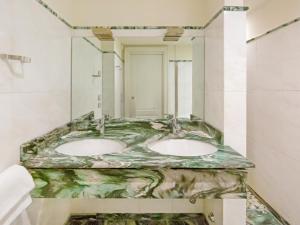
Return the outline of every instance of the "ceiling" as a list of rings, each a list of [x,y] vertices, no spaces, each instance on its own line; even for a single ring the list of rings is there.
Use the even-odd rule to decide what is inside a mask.
[[[269,0],[245,0],[245,5],[250,7],[249,11],[257,9],[259,7],[260,7],[268,1]]]

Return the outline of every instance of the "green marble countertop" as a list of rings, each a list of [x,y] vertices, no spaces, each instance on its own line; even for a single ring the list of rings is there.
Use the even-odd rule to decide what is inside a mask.
[[[228,146],[221,145],[222,134],[204,122],[200,121],[180,120],[182,131],[179,135],[174,135],[170,133],[170,129],[167,120],[113,120],[105,124],[105,130],[104,134],[100,134],[95,128],[95,123],[93,115],[89,114],[79,120],[76,120],[52,131],[45,135],[26,143],[21,146],[21,161],[24,166],[28,168],[169,168],[214,169],[245,169],[254,167],[254,164]],[[203,156],[191,157],[172,156],[159,154],[150,150],[147,145],[156,141],[171,138],[182,138],[202,141],[216,146],[219,150],[213,154]],[[55,151],[56,147],[65,143],[82,139],[91,139],[105,138],[112,139],[124,142],[127,146],[123,152],[98,156],[70,156],[59,153]]]

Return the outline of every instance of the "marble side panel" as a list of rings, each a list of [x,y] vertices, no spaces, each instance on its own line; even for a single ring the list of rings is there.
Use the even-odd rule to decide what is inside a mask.
[[[291,225],[281,216],[269,205],[248,186],[247,189],[247,225]]]
[[[166,199],[188,199],[193,203],[198,199],[220,199],[227,198],[231,199],[242,198],[246,198],[246,170],[211,170],[159,169],[155,170],[145,169],[31,169],[29,170],[35,182],[36,187],[32,193],[32,198],[143,198]]]

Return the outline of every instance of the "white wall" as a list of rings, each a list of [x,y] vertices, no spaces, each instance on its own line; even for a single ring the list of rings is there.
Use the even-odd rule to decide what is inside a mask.
[[[278,26],[291,21],[299,17],[300,17],[300,0],[290,0],[286,1],[280,0],[247,0],[245,4],[249,5],[250,9],[248,13],[248,32],[247,39],[253,38],[266,32]]]
[[[123,63],[115,54],[114,59],[114,83],[114,98],[115,96],[114,103],[114,117],[116,118],[120,118],[124,116],[124,80],[123,67]]]
[[[186,44],[170,45],[166,46],[168,47],[168,56],[169,60],[192,60],[193,56],[193,54],[192,41],[190,44]]]
[[[224,19],[222,14],[217,19],[212,22],[205,30],[205,121],[207,122],[219,130],[224,131],[224,44],[223,40],[224,32]]]
[[[0,171],[9,166],[19,162],[19,146],[23,143],[69,121],[70,119],[70,83],[71,33],[70,29],[64,24],[52,15],[34,0],[0,0],[0,53],[7,53],[27,56],[32,58],[32,64],[24,64],[24,76],[18,77],[12,73],[5,62],[0,59],[0,119],[1,123],[0,130]],[[56,217],[58,223],[51,223],[59,225],[63,223],[65,219],[65,212],[61,218],[59,214]],[[35,222],[38,215],[37,210],[29,215]]]
[[[250,185],[284,217],[292,224],[300,224],[299,207],[299,202],[300,196],[299,191],[300,181],[299,177],[300,171],[300,153],[299,149],[300,129],[300,121],[299,117],[300,113],[300,69],[299,65],[300,57],[300,44],[299,40],[300,32],[300,22],[297,22],[259,39],[248,44],[248,82],[247,117],[248,121],[247,138],[247,145],[248,157],[256,164],[256,168],[250,173],[249,181]]]
[[[178,117],[186,118],[190,118],[190,116],[192,113],[192,80],[193,76],[192,71],[192,62],[178,62]]]
[[[192,41],[193,45],[192,56],[193,60],[192,67],[192,114],[204,119],[204,114],[205,86],[204,81],[205,83],[205,70],[204,66],[205,61],[204,56],[204,48],[205,46],[204,41],[204,37],[197,37]]]
[[[224,143],[230,146],[241,154],[246,156],[246,80],[247,78],[246,69],[246,12],[242,11],[235,12],[233,11],[224,11]]]
[[[192,88],[192,81],[193,77],[192,70],[192,62],[177,62],[178,74],[178,117],[181,118],[189,118],[192,113],[192,99],[193,101],[192,91],[191,86]],[[169,62],[168,71],[168,113],[171,114],[175,114],[175,62]]]
[[[180,91],[178,93],[178,101],[180,102],[178,105],[178,117],[189,117],[192,112],[191,108],[192,106],[192,91],[190,88],[192,85],[192,62],[178,62],[178,71],[181,76],[185,74],[188,76],[179,78],[178,83]],[[168,56],[169,60],[193,60],[193,51],[192,44],[180,44],[176,45],[167,45],[168,51]],[[167,112],[170,114],[175,114],[175,62],[169,62],[168,69],[168,81],[167,90],[168,94],[167,100],[168,104],[168,108]],[[183,100],[188,98],[187,104],[183,104]]]
[[[300,110],[300,80],[299,73],[300,47],[299,43],[300,27],[300,23],[297,22],[286,27],[269,34],[248,44],[248,73],[247,118],[248,122],[247,135],[247,147],[248,157],[256,164],[256,168],[250,173],[249,180],[250,185],[265,199],[286,219],[292,224],[300,224],[299,209],[299,203],[300,195],[298,189],[300,182],[297,176],[300,172],[300,168],[299,164],[300,158],[298,143],[300,137],[299,132],[300,125],[299,120]],[[294,20],[300,16],[300,2],[296,0],[283,1],[277,0],[267,1],[260,0],[253,7],[248,14],[248,38],[255,37],[264,33],[287,22]],[[253,3],[249,1],[250,8]]]
[[[224,11],[205,29],[205,121],[220,130],[224,132],[224,143],[230,146],[243,155],[246,155],[246,31],[245,27],[246,23],[246,12]]]
[[[223,11],[205,30],[205,121],[223,132],[224,136],[224,144],[228,145],[241,154],[246,156],[246,13],[239,11]],[[222,215],[216,214],[216,221],[222,220],[224,225],[242,224],[246,224],[246,200],[229,200],[222,201]],[[211,210],[219,212],[221,210],[216,200],[206,205],[205,211]]]
[[[107,114],[113,117],[114,117],[115,111],[115,81],[114,77],[115,69],[115,63],[114,65],[115,55],[112,53],[103,53],[102,68],[103,66],[103,115]]]
[[[169,62],[168,65],[168,83],[167,87],[168,91],[168,108],[167,113],[170,114],[175,114],[175,63],[173,62]]]
[[[19,146],[26,141],[43,134],[54,128],[67,122],[70,120],[70,77],[71,41],[70,37],[71,33],[70,29],[64,24],[52,15],[34,0],[17,0],[3,1],[0,1],[0,52],[27,56],[32,58],[32,63],[28,64],[24,64],[24,76],[18,77],[10,71],[7,64],[2,60],[0,60],[0,116],[1,120],[0,133],[1,146],[0,151],[1,156],[0,161],[0,170],[2,170],[10,165],[19,162]]]
[[[106,53],[103,53],[103,109],[103,113],[111,116],[114,118],[119,118],[124,116],[124,84],[123,77],[124,79],[123,70],[123,62],[117,55],[113,53],[114,45],[111,45],[113,49]]]

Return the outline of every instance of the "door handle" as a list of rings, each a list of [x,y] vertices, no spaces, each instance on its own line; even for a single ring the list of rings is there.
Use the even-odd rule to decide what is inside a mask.
[[[92,77],[101,77],[101,72],[102,71],[98,70],[97,74],[93,74]]]

